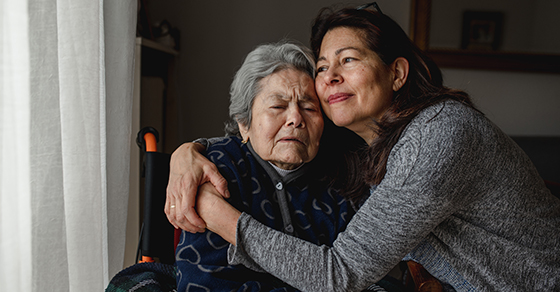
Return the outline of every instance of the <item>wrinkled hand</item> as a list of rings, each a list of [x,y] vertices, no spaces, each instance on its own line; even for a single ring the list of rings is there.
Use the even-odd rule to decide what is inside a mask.
[[[199,153],[205,150],[203,145],[196,143],[185,143],[175,150],[171,156],[169,180],[167,188],[167,193],[165,206],[164,210],[170,223],[176,228],[182,229],[192,233],[200,232],[204,232],[206,226],[205,222],[201,219],[194,208],[197,194],[198,187],[206,182],[210,182],[216,189],[217,193],[225,197],[229,197],[229,193],[227,189],[227,181],[218,171],[217,167],[204,156]]]
[[[221,196],[213,185],[209,183],[205,183],[199,188],[196,206],[198,213],[206,223],[208,229],[218,234],[227,241],[235,245],[236,235],[236,228],[238,219],[241,213],[230,204]]]

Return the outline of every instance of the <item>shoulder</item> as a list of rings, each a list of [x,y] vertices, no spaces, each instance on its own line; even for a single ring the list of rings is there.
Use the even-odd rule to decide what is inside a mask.
[[[225,137],[219,141],[213,143],[207,148],[206,152],[206,156],[211,160],[219,160],[225,157],[232,157],[245,156],[248,150],[238,137],[233,136]]]
[[[421,111],[409,124],[403,133],[403,137],[410,136],[424,141],[431,141],[440,143],[446,140],[476,139],[476,137],[480,138],[498,129],[479,111],[471,107],[456,101],[448,100],[429,107]]]
[[[477,158],[489,142],[487,138],[493,135],[496,129],[480,112],[473,108],[456,101],[444,101],[423,110],[410,122],[393,148],[388,163],[388,170],[393,168],[400,169],[404,171],[415,166],[419,166],[421,160],[427,167],[433,167],[433,163],[440,163],[449,159],[471,155]]]
[[[226,172],[245,173],[249,171],[255,163],[254,158],[246,144],[242,143],[240,138],[232,136],[228,136],[220,141],[209,146],[206,152],[205,156],[218,167],[218,169],[224,176],[230,176],[233,174],[226,175]]]
[[[412,120],[411,124],[416,124],[420,125],[424,124],[428,126],[431,125],[437,125],[446,124],[450,126],[458,124],[472,124],[472,122],[485,121],[486,119],[482,113],[475,109],[469,106],[454,100],[447,100],[431,106],[423,110]]]

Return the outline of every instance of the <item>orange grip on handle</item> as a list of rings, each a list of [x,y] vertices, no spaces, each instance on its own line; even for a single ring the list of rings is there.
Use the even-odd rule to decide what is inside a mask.
[[[157,152],[157,143],[155,135],[151,133],[147,133],[144,135],[144,139],[146,143],[146,152]]]
[[[151,263],[156,261],[151,257],[147,256],[146,256],[142,256],[142,259],[138,262],[143,263]]]

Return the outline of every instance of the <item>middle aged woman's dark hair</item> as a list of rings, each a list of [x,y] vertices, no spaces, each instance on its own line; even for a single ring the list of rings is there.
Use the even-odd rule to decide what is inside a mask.
[[[385,175],[387,162],[390,152],[411,120],[422,110],[441,101],[450,99],[459,101],[473,108],[469,95],[462,91],[450,89],[444,86],[441,71],[433,61],[411,41],[399,25],[388,16],[373,10],[345,8],[337,10],[325,8],[319,14],[315,20],[312,28],[311,47],[316,59],[319,57],[322,40],[328,31],[338,27],[356,29],[363,43],[371,50],[378,55],[385,65],[390,65],[399,57],[407,58],[409,65],[409,73],[406,82],[399,90],[394,93],[391,105],[380,120],[374,121],[375,125],[376,137],[369,147],[353,153],[346,161],[349,178],[345,178],[343,192],[350,198],[360,200],[366,186],[379,184]]]

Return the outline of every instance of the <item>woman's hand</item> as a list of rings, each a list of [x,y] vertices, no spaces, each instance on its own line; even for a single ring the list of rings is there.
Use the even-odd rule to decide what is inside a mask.
[[[232,206],[221,196],[213,185],[209,183],[205,183],[199,188],[196,206],[198,213],[206,223],[208,229],[218,234],[227,241],[232,244],[236,245],[236,229],[237,221],[242,213]]]
[[[217,193],[222,195],[227,198],[229,195],[227,188],[227,181],[218,171],[216,166],[200,153],[205,150],[203,144],[193,143],[185,143],[175,150],[171,156],[169,180],[167,188],[167,196],[164,210],[170,223],[176,228],[182,229],[192,233],[201,232],[205,230],[206,224],[198,215],[194,208],[197,194],[198,187],[204,183],[209,182],[215,186]]]

